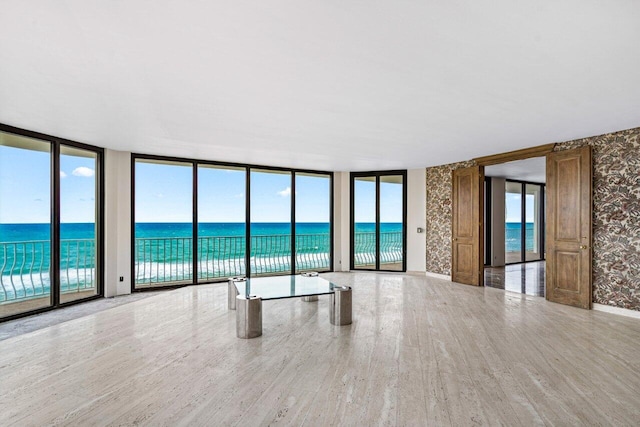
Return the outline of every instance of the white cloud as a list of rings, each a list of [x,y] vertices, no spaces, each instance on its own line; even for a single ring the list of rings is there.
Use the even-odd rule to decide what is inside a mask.
[[[278,195],[282,197],[289,197],[291,194],[291,187],[287,187],[287,188],[281,191],[277,192]]]
[[[244,193],[239,193],[235,195],[232,197],[239,199],[244,198]]]
[[[63,171],[61,169],[60,173],[60,177],[62,178],[66,178],[67,176],[67,174]]]
[[[163,198],[165,197],[163,193],[159,193],[155,195],[157,196],[155,197],[159,198]]]
[[[73,170],[72,174],[75,176],[86,177],[91,177],[95,175],[95,171],[94,170],[87,167],[82,166]]]

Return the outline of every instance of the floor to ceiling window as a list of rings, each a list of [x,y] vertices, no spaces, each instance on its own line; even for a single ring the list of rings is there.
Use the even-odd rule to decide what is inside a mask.
[[[295,244],[295,272],[306,271],[326,271],[331,269],[332,253],[331,225],[332,221],[331,184],[330,175],[322,174],[295,172],[295,231],[296,235]]]
[[[10,318],[102,295],[101,240],[102,150],[87,145],[0,125],[0,318]]]
[[[246,168],[203,164],[198,166],[198,245],[197,249],[198,259],[198,281],[204,282],[223,277],[246,275],[246,266],[245,262],[246,254]]]
[[[97,241],[98,229],[97,201],[99,197],[96,177],[97,163],[97,153],[88,150],[62,145],[60,149],[60,253],[60,302],[64,303],[81,299],[98,294],[96,268],[98,261]]]
[[[505,263],[521,262],[522,258],[522,199],[522,186],[519,182],[507,181],[505,184]]]
[[[505,263],[509,264],[532,261],[544,260],[544,185],[541,184],[507,180],[505,184]]]
[[[376,176],[357,176],[352,178],[353,218],[353,222],[352,226],[354,229],[353,235],[352,264],[352,269],[377,269],[377,242],[378,242],[376,205],[377,185]]]
[[[406,251],[406,171],[351,173],[351,211],[352,215],[351,228],[351,269],[356,269],[390,271],[406,271],[405,255]]]
[[[135,212],[134,237],[134,282],[136,288],[163,286],[169,284],[191,283],[193,276],[193,209],[192,200],[193,172],[191,163],[145,159],[135,160],[134,181]]]
[[[544,186],[539,184],[525,183],[524,193],[525,195],[525,223],[526,227],[525,240],[525,261],[536,261],[544,258],[544,199]]]
[[[254,276],[259,275],[290,274],[308,270],[326,271],[331,269],[332,251],[331,209],[332,205],[332,174],[328,172],[304,171],[258,166],[231,164],[133,154],[133,175],[134,211],[133,290],[158,287],[210,282],[240,275]]]
[[[291,172],[251,169],[251,197],[250,201],[251,223],[250,229],[251,241],[251,275],[260,275],[280,273],[290,274],[292,270],[291,258],[292,254],[292,228],[291,224],[292,208],[292,177]]]

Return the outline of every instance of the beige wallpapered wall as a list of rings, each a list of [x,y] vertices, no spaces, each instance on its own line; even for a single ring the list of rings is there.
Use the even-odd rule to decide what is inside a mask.
[[[593,302],[640,311],[640,128],[629,130],[556,144],[556,152],[591,144],[593,151]],[[427,168],[426,173],[427,199],[427,219],[426,238],[427,252],[426,267],[429,272],[450,275],[451,259],[451,171],[458,168],[472,166],[474,162],[462,162],[453,164]]]

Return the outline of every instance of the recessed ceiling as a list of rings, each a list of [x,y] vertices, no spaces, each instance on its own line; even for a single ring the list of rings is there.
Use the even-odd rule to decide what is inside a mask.
[[[80,1],[3,1],[0,23],[0,119],[3,123],[113,149],[193,158],[338,171],[419,168],[640,126],[640,48],[640,1],[469,1],[465,2],[319,1]]]
[[[509,162],[485,167],[485,176],[494,177],[498,177],[535,183],[546,183],[546,157],[536,157],[528,159]]]

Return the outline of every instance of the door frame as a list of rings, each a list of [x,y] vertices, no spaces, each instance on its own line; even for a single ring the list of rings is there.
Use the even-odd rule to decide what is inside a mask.
[[[481,174],[484,175],[484,168],[487,166],[538,157],[546,157],[546,155],[554,151],[556,144],[553,143],[502,153],[475,158],[472,160],[479,169]],[[485,186],[480,184],[480,190],[478,196],[480,199],[478,204],[480,211],[478,214],[481,229],[484,230],[485,225],[483,208],[483,203],[485,196]],[[481,256],[477,259],[479,271],[484,271],[485,250],[484,245],[484,233],[478,233],[478,244],[483,252]],[[480,279],[479,286],[484,286],[484,274],[480,274]],[[453,259],[450,266],[453,270]],[[453,199],[451,203],[456,203]]]

